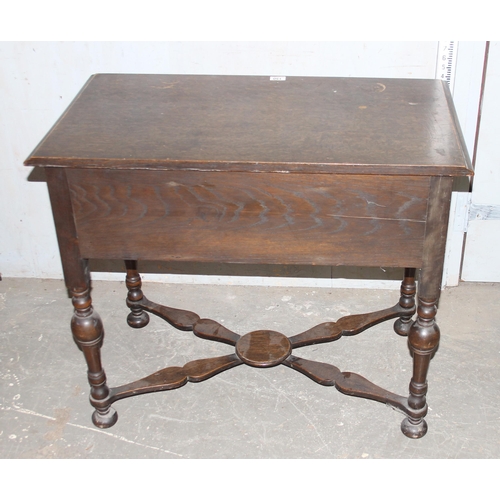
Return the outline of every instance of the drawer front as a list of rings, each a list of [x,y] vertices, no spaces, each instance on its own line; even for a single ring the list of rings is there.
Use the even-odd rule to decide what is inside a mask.
[[[391,176],[188,171],[68,169],[67,173],[81,253],[86,258],[248,263],[387,266],[400,267],[419,267],[421,263],[430,178],[418,176]]]

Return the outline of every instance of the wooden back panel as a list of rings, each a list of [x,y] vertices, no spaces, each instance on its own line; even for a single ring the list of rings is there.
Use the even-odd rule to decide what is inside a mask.
[[[187,172],[143,170],[69,169],[67,174],[82,257],[92,258],[212,262],[420,267],[421,262],[430,179],[425,177],[223,172]]]

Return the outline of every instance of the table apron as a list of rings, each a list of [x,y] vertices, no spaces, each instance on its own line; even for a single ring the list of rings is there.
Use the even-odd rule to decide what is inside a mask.
[[[66,169],[81,256],[87,258],[209,262],[414,267],[421,267],[430,185],[430,176],[392,176],[234,172],[162,171],[158,170]]]

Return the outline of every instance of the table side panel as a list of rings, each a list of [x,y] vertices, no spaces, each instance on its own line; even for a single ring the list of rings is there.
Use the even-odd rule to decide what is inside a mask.
[[[167,172],[163,171],[75,169],[67,171],[80,247],[85,258],[247,263],[387,266],[419,267],[421,263],[430,180],[426,177],[258,173],[226,172]]]
[[[81,292],[88,289],[90,281],[90,272],[87,261],[81,257],[80,249],[78,243],[77,232],[74,219],[72,212],[72,201],[70,193],[65,169],[59,168],[46,168],[46,177],[58,242],[65,281],[67,288],[71,290]]]

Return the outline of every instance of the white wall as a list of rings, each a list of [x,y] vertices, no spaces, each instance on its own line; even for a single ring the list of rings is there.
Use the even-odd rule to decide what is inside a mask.
[[[481,118],[477,147],[476,166],[476,174],[474,180],[466,244],[463,262],[463,279],[467,281],[500,282],[500,254],[499,250],[500,242],[500,146],[498,137],[500,124],[500,42],[490,42]]]
[[[476,137],[476,132],[479,107],[486,46],[486,42],[459,42],[457,46],[457,57],[452,92],[455,106],[469,154],[472,161]],[[460,282],[465,233],[467,229],[467,218],[470,202],[469,186],[461,180],[461,189],[453,192],[451,203],[451,214],[447,240],[447,246],[444,267],[443,283],[447,286],[456,286]]]
[[[46,185],[42,182],[27,182],[30,169],[23,166],[23,162],[68,105],[90,75],[96,73],[142,73],[241,74],[429,78],[435,78],[437,42],[0,42],[0,273],[5,277],[62,278],[62,273]]]

